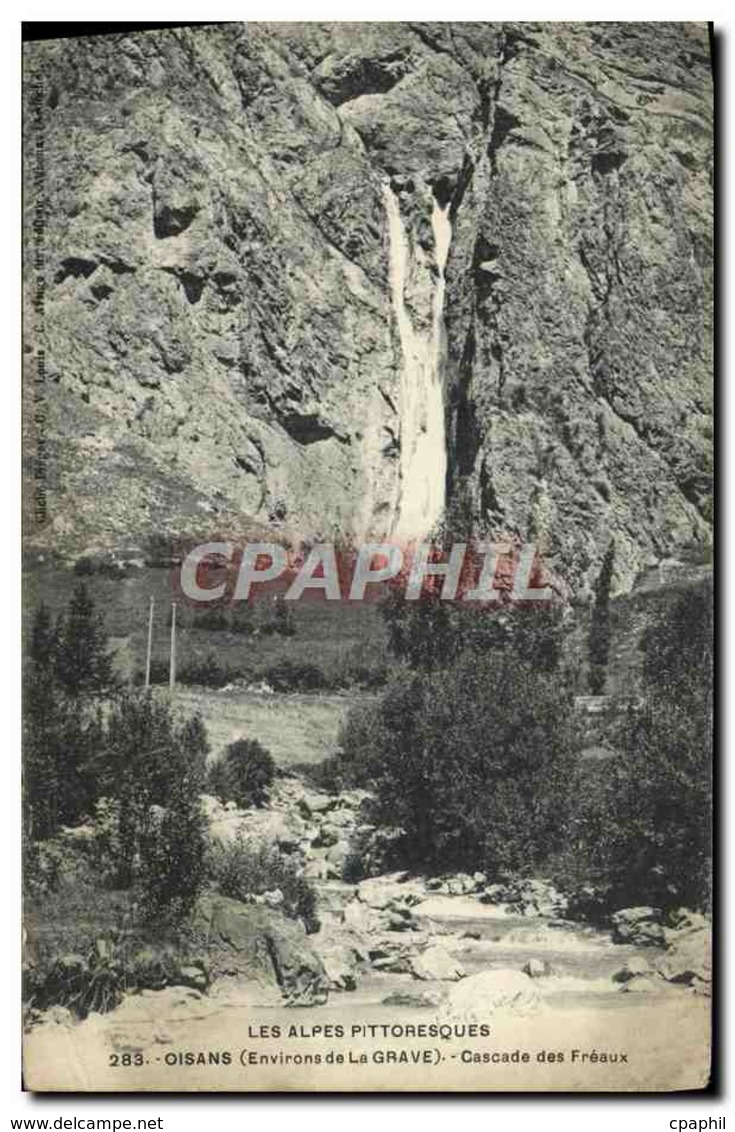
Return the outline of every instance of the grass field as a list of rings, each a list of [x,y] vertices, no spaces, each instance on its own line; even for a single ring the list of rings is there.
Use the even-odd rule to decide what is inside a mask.
[[[374,605],[365,603],[293,602],[294,636],[286,637],[262,631],[247,634],[196,627],[196,612],[182,605],[177,608],[177,660],[179,668],[213,653],[220,665],[256,676],[265,669],[286,660],[299,664],[314,664],[323,670],[328,685],[340,684],[338,678],[351,663],[382,659],[385,652],[385,636],[379,613]],[[152,595],[155,601],[153,661],[168,662],[171,603],[175,596],[170,569],[148,567],[132,571],[127,577],[116,579],[96,574],[83,579],[103,616],[120,674],[129,679],[144,668],[149,602]],[[24,609],[27,627],[42,599],[56,615],[66,607],[75,585],[81,580],[68,568],[60,569],[49,562],[40,562],[24,573]],[[266,625],[271,615],[268,598],[254,608],[252,619],[256,627]]]
[[[317,763],[334,754],[340,728],[350,708],[356,703],[370,698],[370,693],[359,691],[340,693],[277,693],[265,695],[244,691],[220,691],[179,687],[174,694],[175,711],[189,717],[196,709],[202,713],[211,746],[211,756],[219,754],[227,744],[239,738],[256,739],[268,749],[278,764],[285,767],[297,763]]]

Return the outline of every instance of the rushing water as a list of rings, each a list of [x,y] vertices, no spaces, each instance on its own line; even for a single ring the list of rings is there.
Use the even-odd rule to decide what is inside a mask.
[[[393,309],[399,333],[402,355],[400,386],[400,496],[392,534],[404,541],[417,541],[427,536],[442,517],[445,501],[446,446],[441,366],[444,326],[445,267],[451,239],[451,225],[448,214],[449,205],[443,210],[435,200],[432,217],[438,274],[433,284],[431,325],[427,330],[416,328],[406,305],[405,292],[411,264],[412,252],[396,196],[387,183],[383,189],[389,228],[390,254],[390,281]]]

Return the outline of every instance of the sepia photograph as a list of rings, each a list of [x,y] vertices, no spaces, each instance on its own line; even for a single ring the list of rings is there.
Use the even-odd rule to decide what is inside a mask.
[[[24,23],[22,51],[22,1027],[23,1089],[31,1093],[672,1093],[707,1089],[712,1079],[712,931],[717,873],[713,859],[714,30],[704,21],[291,22],[276,20],[154,25]]]

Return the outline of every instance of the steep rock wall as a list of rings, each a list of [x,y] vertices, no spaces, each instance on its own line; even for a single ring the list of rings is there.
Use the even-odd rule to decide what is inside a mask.
[[[439,281],[444,286],[442,372],[445,409],[447,514],[451,528],[533,537],[574,588],[585,587],[613,535],[618,546],[617,585],[626,586],[641,566],[709,539],[711,240],[711,88],[706,28],[696,25],[273,24],[183,29],[36,44],[27,48],[25,73],[42,77],[45,94],[48,287],[44,333],[51,400],[50,525],[39,537],[58,545],[127,543],[151,530],[204,533],[258,526],[304,536],[391,532],[401,511],[401,341],[391,289],[385,186],[395,195],[409,248],[403,300],[417,334],[431,334]],[[445,208],[453,233],[443,283],[431,216]]]

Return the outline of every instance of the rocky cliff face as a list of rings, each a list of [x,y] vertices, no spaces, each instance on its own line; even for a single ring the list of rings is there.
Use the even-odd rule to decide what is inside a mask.
[[[425,474],[438,476],[451,526],[535,539],[572,586],[584,588],[614,535],[619,586],[643,565],[709,540],[711,327],[711,76],[706,28],[698,25],[526,24],[229,25],[57,41],[27,47],[26,73],[43,81],[48,273],[43,333],[52,410],[49,453],[50,523],[39,537],[57,545],[126,544],[152,530],[206,534],[256,525],[296,536],[385,534],[398,529],[406,504],[406,456],[431,426],[430,407],[407,411],[407,377],[415,342],[429,343],[414,371],[416,387],[438,381],[444,405],[443,448]],[[396,204],[404,242],[402,271],[397,272],[386,193]]]

